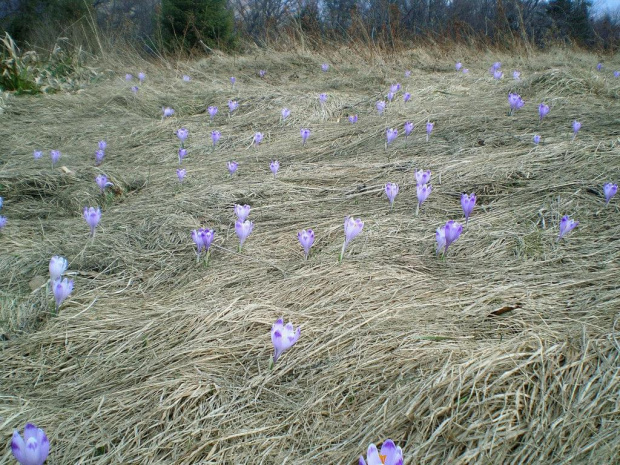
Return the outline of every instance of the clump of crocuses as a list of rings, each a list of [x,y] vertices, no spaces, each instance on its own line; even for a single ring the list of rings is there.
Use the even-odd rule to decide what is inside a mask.
[[[394,201],[399,191],[399,188],[398,184],[392,183],[390,182],[385,185],[385,192],[388,198],[390,205],[390,210],[392,210]]]
[[[299,327],[295,330],[293,326],[290,322],[285,325],[282,317],[273,324],[271,331],[271,337],[274,348],[273,363],[275,364],[279,358],[284,352],[292,347],[296,343],[300,336],[300,329]]]
[[[364,224],[360,218],[356,219],[352,217],[347,216],[345,219],[344,224],[345,240],[339,257],[339,261],[342,261],[347,245],[362,231]]]
[[[566,215],[561,218],[560,223],[559,230],[560,228],[559,234],[557,240],[558,241],[564,237],[568,233],[573,230],[577,225],[578,227],[579,222],[572,219],[567,215]]]
[[[603,187],[605,197],[606,201],[606,205],[608,205],[611,199],[617,194],[618,186],[617,184],[610,183],[606,183]]]
[[[513,115],[515,111],[523,107],[524,106],[524,102],[519,94],[513,93],[509,93],[508,97],[508,101],[510,108],[510,115]]]
[[[214,239],[215,231],[211,229],[205,228],[200,228],[200,229],[192,231],[191,235],[193,240],[196,245],[197,249],[196,253],[197,255],[197,262],[199,261],[202,250],[205,250],[206,256],[205,263],[208,264],[210,253],[210,247]]]
[[[436,234],[437,249],[435,253],[439,254],[443,248],[444,258],[446,255],[449,247],[452,243],[458,239],[462,232],[462,226],[460,223],[450,220],[443,226],[437,229]]]
[[[388,128],[386,131],[386,147],[388,146],[397,138],[398,134],[398,130],[395,128]]]
[[[461,196],[461,204],[466,220],[466,225],[467,225],[469,217],[473,211],[477,199],[475,193],[469,195],[464,193]]]
[[[311,248],[314,242],[315,235],[312,229],[303,230],[298,233],[298,239],[300,243],[304,250],[305,259],[307,260],[310,252],[310,248]]]
[[[90,234],[93,238],[95,234],[95,229],[99,222],[101,218],[101,211],[99,207],[96,208],[92,207],[84,207],[83,216],[90,228]]]
[[[401,448],[396,446],[394,442],[390,439],[387,439],[383,444],[379,453],[376,446],[372,444],[368,447],[366,459],[368,462],[365,461],[363,456],[360,456],[359,461],[359,465],[403,465],[403,454]]]
[[[22,437],[17,430],[14,430],[11,442],[12,453],[15,459],[22,465],[42,465],[46,460],[49,454],[50,446],[49,440],[43,430],[30,423],[26,423],[24,430],[24,436]]]

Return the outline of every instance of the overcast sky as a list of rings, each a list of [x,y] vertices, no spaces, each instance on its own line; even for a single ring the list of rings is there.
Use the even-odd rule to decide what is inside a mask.
[[[600,12],[608,9],[612,10],[616,10],[620,9],[620,0],[594,0],[593,2],[593,6],[595,11]]]

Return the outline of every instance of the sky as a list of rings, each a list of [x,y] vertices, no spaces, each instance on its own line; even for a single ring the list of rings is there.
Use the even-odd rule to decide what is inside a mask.
[[[620,0],[593,0],[593,9],[597,12],[602,12],[608,9],[611,10],[620,10]]]

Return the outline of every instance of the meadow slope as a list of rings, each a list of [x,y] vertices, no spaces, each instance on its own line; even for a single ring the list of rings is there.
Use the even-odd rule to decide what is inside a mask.
[[[9,444],[12,431],[30,421],[45,429],[51,441],[50,464],[353,464],[369,445],[390,438],[403,448],[407,464],[612,464],[620,457],[620,381],[619,328],[620,214],[618,197],[605,207],[602,184],[620,181],[620,80],[610,72],[620,67],[617,56],[598,73],[596,56],[563,50],[529,56],[412,50],[385,58],[344,49],[323,52],[256,52],[237,57],[215,56],[187,62],[101,62],[102,78],[77,92],[34,96],[3,96],[0,118],[0,190],[8,223],[0,235],[0,444]],[[65,256],[76,288],[55,317],[44,285],[51,256]],[[460,194],[475,192],[479,200],[470,221],[444,260],[435,256],[435,230],[449,219],[463,221]],[[270,370],[270,327],[279,316],[302,327],[300,340]],[[236,252],[233,205],[249,203],[255,227],[241,254]],[[190,231],[200,226],[217,230],[209,265],[197,264]],[[432,169],[433,191],[416,218],[415,169]],[[346,215],[362,218],[366,225],[338,264]],[[189,128],[186,181],[179,186],[176,129]],[[102,206],[102,219],[93,240],[81,213],[84,206]],[[317,239],[307,262],[295,235],[303,228],[313,228]],[[382,118],[374,107],[396,81],[404,86]],[[559,219],[566,214],[579,221],[578,227],[557,243]],[[124,75],[144,71],[147,79],[134,97]],[[512,91],[524,97],[525,107],[508,117],[507,94]],[[383,189],[387,181],[401,185],[391,213]],[[103,172],[115,186],[102,197],[93,179]],[[103,164],[95,168],[94,152],[103,138],[108,146]],[[398,126],[400,137],[385,150],[385,128]],[[487,68],[502,60],[505,78],[495,82]],[[59,149],[63,157],[52,171],[48,150]],[[210,133],[217,128],[223,135],[216,150],[210,148]],[[552,109],[539,125],[538,104],[545,101]],[[239,162],[238,173],[230,179],[225,165],[230,159]],[[416,124],[407,142],[401,132],[405,120]],[[258,150],[250,146],[256,130],[266,135]],[[0,463],[12,463],[10,447],[1,447]],[[268,170],[272,158],[282,165],[276,180]],[[226,117],[229,98],[240,103],[232,118]],[[305,147],[301,145],[301,127],[313,131]],[[427,119],[436,124],[428,143],[424,129]],[[218,114],[210,124],[206,106],[218,105]],[[162,106],[174,107],[175,115],[162,121]],[[466,75],[453,70],[458,59],[471,71]],[[575,141],[571,141],[574,119],[583,125]],[[292,115],[281,124],[281,108],[289,107]],[[33,160],[33,150],[45,150],[43,160]],[[403,90],[413,94],[410,103],[402,103]],[[521,81],[512,80],[512,69],[521,70]],[[329,94],[324,107],[317,98],[321,92]],[[359,123],[349,124],[350,114],[359,114]]]

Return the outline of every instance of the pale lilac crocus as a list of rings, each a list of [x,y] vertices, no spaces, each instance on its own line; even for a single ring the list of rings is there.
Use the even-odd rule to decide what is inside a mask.
[[[382,446],[380,452],[374,444],[370,444],[367,450],[366,460],[369,462],[365,461],[363,456],[360,456],[359,461],[359,465],[403,465],[403,454],[401,448],[396,446],[394,442],[390,439],[387,439]]]
[[[95,234],[95,229],[99,222],[101,218],[101,211],[99,207],[96,208],[92,207],[84,207],[83,216],[90,228],[90,234],[93,238]]]
[[[59,278],[52,283],[52,288],[55,299],[56,307],[56,314],[63,301],[71,294],[74,285],[74,281],[66,278],[62,279]]]
[[[437,243],[436,252],[437,256],[445,246],[446,242],[445,237],[445,225],[440,227],[436,230],[435,238]]]
[[[357,123],[358,119],[358,115],[356,114],[354,115],[350,115],[349,114],[348,119],[351,124],[353,124]]]
[[[282,121],[284,121],[289,117],[291,112],[290,111],[288,108],[283,108],[281,111],[281,115]]]
[[[144,82],[146,75],[145,77],[145,73],[141,72],[138,74],[138,78],[141,84],[142,82],[143,84],[143,80]]]
[[[0,216],[0,231],[6,227],[7,221],[8,221],[6,217],[2,216]]]
[[[329,69],[329,64],[325,63],[324,62],[321,66],[323,72],[327,72]]]
[[[405,104],[406,103],[411,99],[411,94],[409,92],[405,92],[403,96],[403,100]]]
[[[352,217],[347,216],[344,222],[345,240],[343,244],[342,250],[340,254],[339,260],[342,261],[347,245],[362,231],[364,224],[359,217],[357,220]]]
[[[310,252],[310,248],[311,248],[314,242],[315,235],[312,229],[303,230],[298,233],[298,239],[300,243],[304,250],[305,258],[307,260]]]
[[[253,143],[255,147],[258,147],[264,137],[263,133],[259,132],[256,132],[253,137]]]
[[[457,72],[461,70],[462,68],[462,64],[461,62],[457,62],[455,65],[455,68]]]
[[[539,106],[539,121],[542,121],[545,116],[549,113],[550,109],[550,107],[544,103],[541,103]]]
[[[227,164],[228,169],[231,176],[236,172],[239,164],[233,161],[229,161]]]
[[[139,90],[138,86],[133,86],[132,85],[131,90],[134,94],[135,96]]]
[[[190,76],[188,75],[183,75],[182,79],[183,79],[184,82],[190,82],[191,80]]]
[[[387,95],[387,100],[390,102],[392,102],[394,98],[395,94],[394,92],[388,92]]]
[[[502,71],[498,69],[493,72],[493,76],[495,80],[499,80],[502,79],[503,75],[503,73]]]
[[[49,265],[50,281],[53,282],[61,278],[64,273],[68,267],[68,262],[65,257],[57,256],[53,256],[50,260]]]
[[[52,168],[54,167],[55,163],[56,163],[60,160],[61,156],[61,152],[57,150],[51,150],[50,152],[50,156],[52,164]]]
[[[418,184],[416,187],[417,196],[418,202],[416,208],[416,217],[419,213],[419,210],[423,202],[427,199],[430,194],[432,190],[432,186],[429,184]]]
[[[133,75],[129,73],[128,72],[125,76],[125,80],[127,81],[131,81],[133,79]]]
[[[394,83],[396,84],[392,84],[390,88],[390,92],[391,92],[394,94],[401,90],[401,84],[399,83]]]
[[[35,150],[33,153],[34,160],[39,159],[42,157],[43,153],[44,152]]]
[[[199,260],[202,249],[205,249],[206,253],[206,263],[208,263],[210,252],[210,246],[214,239],[215,231],[211,229],[201,228],[197,230],[193,230],[191,234],[192,238],[196,245],[197,249],[197,263]]]
[[[427,133],[426,137],[426,141],[428,142],[434,127],[434,123],[430,122],[427,122],[426,125],[426,133]]]
[[[189,132],[189,130],[183,127],[176,131],[176,134],[179,139],[181,141],[181,145],[183,148],[183,145],[188,136]]]
[[[419,170],[415,170],[416,185],[420,185],[427,184],[430,182],[431,174],[431,170],[425,170],[427,171]]]
[[[302,128],[300,131],[301,139],[302,137],[302,145],[306,145],[305,144],[310,135],[310,130],[306,128]]]
[[[275,364],[279,358],[284,352],[292,347],[296,343],[300,336],[300,329],[299,327],[295,330],[293,326],[290,322],[285,325],[282,317],[273,324],[271,331],[271,337],[274,348],[273,363]]]
[[[101,150],[105,150],[107,147],[107,142],[104,140],[100,140],[98,143],[98,148]]]
[[[477,198],[474,192],[470,195],[463,193],[461,196],[461,204],[466,220],[466,225],[468,224],[468,220],[475,206]]]
[[[248,218],[251,208],[249,205],[240,205],[236,204],[234,207],[234,212],[236,216],[239,221],[243,222]]]
[[[196,249],[197,261],[198,261],[202,250],[204,247],[204,243],[201,234],[202,229],[198,229],[200,230],[192,230],[191,235],[192,239],[194,242],[196,246],[197,250]]]
[[[517,81],[521,80],[520,79],[521,72],[517,70],[514,70],[513,73],[513,79]]]
[[[574,229],[579,223],[579,222],[572,219],[567,215],[566,215],[561,218],[560,223],[559,230],[560,228],[559,235],[556,241],[558,241],[565,235]]]
[[[510,115],[511,115],[517,110],[523,107],[524,106],[524,102],[519,94],[513,93],[509,93],[508,97],[508,101],[510,108]]]
[[[214,148],[217,144],[221,137],[221,132],[217,130],[215,130],[211,132],[212,144]]]
[[[541,137],[540,135],[536,134],[535,136],[534,134],[533,141],[536,146],[537,145],[540,143]]]
[[[389,145],[397,138],[398,134],[398,130],[395,128],[388,128],[386,132],[387,144],[388,145]]]
[[[620,78],[620,71],[613,71],[615,72],[613,74],[615,78]]]
[[[270,169],[275,179],[280,166],[279,162],[276,160],[274,160],[270,162]]]
[[[376,104],[376,108],[379,114],[380,115],[382,115],[384,113],[386,105],[385,101],[377,101]]]
[[[230,100],[228,101],[229,113],[232,114],[238,107],[238,102],[236,101]]]
[[[409,70],[405,70],[405,73],[404,74],[406,78],[409,78],[411,75],[411,71]]]
[[[467,74],[469,73],[469,69],[467,68],[463,68],[462,72],[464,73],[462,74]]]
[[[253,229],[254,223],[248,220],[244,221],[237,220],[235,223],[235,231],[238,237],[240,242],[238,250],[241,252],[244,243],[247,238],[251,233]]]
[[[573,134],[573,141],[576,137],[578,132],[581,128],[581,123],[576,120],[574,120],[572,124]]]
[[[210,118],[210,120],[213,120],[216,115],[218,111],[218,107],[216,106],[209,106],[207,110],[209,114]]]
[[[14,458],[18,461],[20,465],[43,465],[49,454],[50,445],[47,437],[43,430],[30,423],[26,423],[24,430],[24,437],[22,438],[18,431],[14,430],[11,442],[11,447]]]
[[[606,205],[608,205],[610,201],[616,194],[618,189],[618,185],[616,184],[610,183],[606,183],[603,187],[605,197],[606,201]]]
[[[187,150],[184,148],[179,148],[178,153],[179,163],[180,165],[182,161],[187,155]]]
[[[399,188],[398,184],[392,183],[386,183],[385,188],[385,192],[388,198],[390,205],[390,210],[392,210],[394,201],[399,191]]]
[[[236,78],[234,77],[230,77],[231,86],[233,89],[236,82]]]
[[[456,241],[462,232],[462,225],[452,220],[450,220],[443,226],[437,229],[436,235],[437,245],[437,254],[441,251],[442,247],[444,250],[444,256],[447,254],[448,248],[454,241]]]
[[[184,179],[186,175],[186,169],[177,169],[177,176],[180,183],[182,184]]]
[[[500,69],[501,67],[501,62],[496,62],[492,65],[491,69],[492,71],[496,71]]]
[[[264,78],[266,74],[266,70],[261,70],[263,69],[259,70],[259,74],[260,78]]]
[[[102,195],[105,190],[105,188],[112,185],[112,183],[108,181],[108,179],[106,175],[102,174],[99,174],[95,179],[97,186],[100,188]]]
[[[101,164],[105,156],[105,151],[101,149],[99,149],[95,151],[95,165],[97,166]]]
[[[410,134],[414,128],[414,124],[411,122],[407,121],[404,125],[405,138],[407,139],[407,138]]]
[[[326,93],[323,93],[319,94],[319,99],[322,105],[323,104],[327,102],[328,97]]]
[[[602,71],[603,67],[603,64],[599,62],[596,67],[596,68],[599,72]]]

